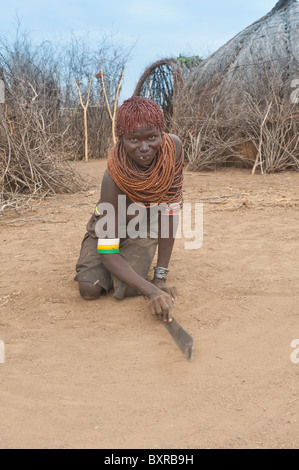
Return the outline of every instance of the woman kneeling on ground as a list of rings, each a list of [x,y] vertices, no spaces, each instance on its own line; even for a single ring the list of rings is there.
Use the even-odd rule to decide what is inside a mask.
[[[148,298],[151,313],[166,321],[172,321],[173,301],[176,297],[176,288],[168,286],[167,280],[168,267],[173,249],[177,224],[182,203],[183,163],[183,148],[180,140],[177,136],[164,133],[165,124],[162,111],[156,103],[146,98],[134,96],[124,102],[117,112],[116,131],[118,139],[108,158],[108,165],[102,180],[100,201],[87,225],[87,232],[82,242],[80,254],[76,269],[77,273],[75,279],[78,283],[81,296],[87,300],[97,299],[112,288],[115,296],[120,299],[126,297],[140,294]],[[157,265],[154,269],[154,278],[148,281],[148,273],[158,247]]]

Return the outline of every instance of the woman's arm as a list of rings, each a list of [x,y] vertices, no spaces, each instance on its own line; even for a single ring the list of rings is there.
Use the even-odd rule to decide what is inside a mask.
[[[127,262],[127,261],[118,254],[101,254],[101,260],[106,269],[114,275],[121,281],[125,283],[139,292],[149,299],[149,305],[151,313],[162,317],[166,321],[172,321],[172,313],[173,303],[171,295],[157,286],[146,280],[135,271]],[[115,226],[115,232],[113,238],[118,238],[118,200],[119,190],[118,188],[107,172],[106,172],[102,181],[101,196],[100,203],[110,203],[113,209],[110,216],[110,217],[114,217],[114,221],[108,219],[107,223],[110,223]],[[103,215],[101,214],[100,219]]]
[[[172,253],[175,241],[175,237],[179,220],[179,215],[166,215],[160,214],[159,223],[158,251],[157,267],[168,268]],[[152,283],[160,289],[166,292],[175,300],[177,293],[175,286],[168,286],[165,278],[165,280],[154,277]],[[168,237],[163,237],[163,230],[161,231],[161,224],[168,224],[169,233]]]
[[[149,305],[151,314],[161,316],[164,321],[172,321],[172,313],[173,303],[172,298],[166,291],[162,291],[159,287],[146,280],[138,274],[133,269],[119,254],[107,254],[101,256],[102,261],[107,270],[116,276],[120,280],[139,292],[149,299]]]
[[[165,268],[168,268],[172,253],[179,221],[179,215],[177,214],[170,215],[166,214],[159,214],[159,221],[158,244],[158,255],[157,266]],[[176,297],[176,287],[169,287],[166,282],[166,280],[154,278],[152,282],[158,287],[169,293],[175,300]],[[183,158],[182,151],[182,144],[180,139],[175,135],[170,134],[175,144],[176,148],[176,156],[177,160]]]

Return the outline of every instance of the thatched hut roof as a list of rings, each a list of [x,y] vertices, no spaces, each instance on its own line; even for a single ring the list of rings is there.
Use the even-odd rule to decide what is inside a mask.
[[[175,103],[178,119],[173,123],[174,129],[185,141],[195,168],[204,168],[206,161],[209,167],[213,167],[219,162],[224,162],[232,156],[244,160],[259,161],[262,171],[270,171],[290,165],[299,169],[299,155],[298,142],[291,139],[298,134],[298,115],[291,101],[292,87],[295,79],[299,79],[299,3],[295,0],[280,0],[270,12],[238,34],[208,58],[200,63],[186,80]],[[250,142],[251,156],[242,154],[241,149]],[[269,148],[272,141],[277,144],[277,148]],[[275,161],[278,157],[280,164],[276,168]],[[266,149],[265,142],[269,145]]]
[[[211,88],[220,81],[225,82],[226,87],[238,88],[237,93],[244,84],[250,92],[256,93],[262,89],[260,81],[265,75],[265,71],[275,75],[276,79],[281,79],[288,86],[291,79],[298,78],[299,68],[299,3],[295,0],[280,0],[268,14],[252,24],[234,37],[207,59],[200,63],[186,82],[186,89],[192,90],[192,94],[195,96],[208,86]]]

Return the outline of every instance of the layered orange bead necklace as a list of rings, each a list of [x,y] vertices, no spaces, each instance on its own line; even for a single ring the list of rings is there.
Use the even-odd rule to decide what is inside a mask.
[[[182,203],[183,168],[183,151],[180,159],[176,159],[176,148],[173,139],[167,134],[162,132],[162,145],[155,158],[149,167],[143,170],[129,157],[121,140],[114,146],[108,160],[108,172],[110,176],[122,192],[123,191],[134,203],[141,203],[146,207],[150,207],[151,204],[168,203]]]

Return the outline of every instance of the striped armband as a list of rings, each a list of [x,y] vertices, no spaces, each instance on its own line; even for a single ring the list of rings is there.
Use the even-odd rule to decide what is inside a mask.
[[[114,239],[98,239],[98,243],[97,248],[99,254],[110,254],[119,253],[119,248],[120,240],[121,239],[118,238]]]

